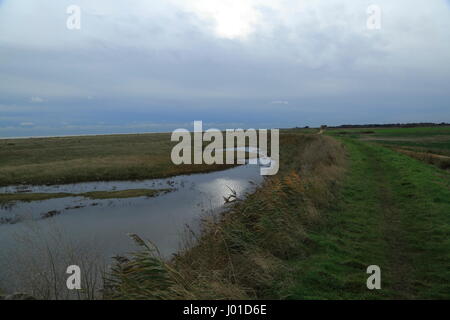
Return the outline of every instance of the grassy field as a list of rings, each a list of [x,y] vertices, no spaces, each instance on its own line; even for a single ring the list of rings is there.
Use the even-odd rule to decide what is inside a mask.
[[[267,178],[262,186],[244,200],[235,202],[222,217],[204,216],[202,231],[187,240],[186,248],[169,261],[160,260],[156,249],[136,236],[132,237],[142,249],[127,258],[119,258],[106,280],[105,297],[113,299],[430,299],[450,299],[450,174],[445,165],[445,158],[449,151],[450,127],[429,128],[399,128],[327,130],[323,136],[312,129],[283,130],[280,139],[280,170],[278,175]],[[130,135],[125,136],[81,137],[1,141],[1,151],[6,156],[0,160],[0,176],[16,182],[23,180],[43,183],[120,179],[144,178],[219,169],[214,167],[192,166],[172,166],[168,158],[172,146],[168,135]],[[382,290],[367,290],[368,265],[380,265],[382,276]],[[112,196],[148,195],[146,190],[127,190]],[[81,194],[93,198],[109,198],[112,194]],[[420,155],[425,154],[434,159],[441,156],[442,163]]]
[[[177,175],[211,171],[228,168],[224,165],[183,165],[177,166],[172,163],[170,158],[171,150],[176,143],[170,141],[170,134],[142,134],[43,138],[17,139],[8,139],[0,140],[0,186],[19,184],[59,184],[92,181],[131,180],[167,177]]]
[[[398,299],[428,299],[433,298],[450,299],[450,193],[450,177],[448,173],[383,147],[365,142],[345,138],[345,145],[351,157],[351,166],[336,205],[326,212],[326,221],[310,234],[316,246],[307,259],[293,259],[289,264],[294,275],[291,285],[279,289],[278,296],[294,299]],[[382,271],[382,291],[369,291],[364,284],[367,277],[364,269],[373,264],[380,266]]]
[[[160,260],[152,247],[135,237],[142,250],[116,264],[107,283],[107,297],[115,299],[155,299],[206,298],[225,299],[229,298],[252,299],[258,298],[283,299],[450,299],[450,173],[446,171],[398,152],[378,141],[364,138],[368,133],[337,134],[337,141],[330,137],[318,135],[289,134],[286,130],[282,138],[280,174],[267,180],[265,184],[244,201],[238,203],[217,222],[206,219],[203,233],[196,235],[194,244],[169,262]],[[446,135],[447,130],[415,128],[376,131],[378,136],[437,136]],[[368,265],[379,265],[382,276],[382,289],[371,291],[366,286]]]
[[[442,169],[450,169],[450,127],[441,126],[443,127],[424,127],[402,128],[372,128],[344,129],[346,130],[338,129],[328,130],[327,133],[336,136],[348,136],[352,138],[368,141],[373,141],[381,144],[394,150],[428,163],[435,165]]]
[[[275,291],[279,297],[294,299],[450,299],[450,209],[450,172],[441,169],[448,169],[448,159],[438,157],[450,153],[450,127],[431,127],[427,128],[397,128],[334,130],[328,132],[345,143],[350,162],[337,202],[324,212],[323,223],[310,233],[315,248],[306,259],[294,259],[288,262],[291,273],[283,284],[292,283]],[[383,276],[382,290],[371,291],[366,288],[365,281],[368,275],[364,271],[371,264],[380,265]]]

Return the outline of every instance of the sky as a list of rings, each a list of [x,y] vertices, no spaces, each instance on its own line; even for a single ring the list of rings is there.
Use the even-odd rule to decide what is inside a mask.
[[[122,133],[171,131],[177,128],[192,129],[193,120],[202,120],[205,128],[274,128],[367,123],[450,122],[450,6],[447,0],[152,0],[0,0],[0,137]],[[80,29],[69,29],[66,22],[73,17],[66,9],[73,4],[80,8]],[[367,21],[373,17],[373,11],[367,12],[371,4],[381,9],[379,29],[368,28]]]

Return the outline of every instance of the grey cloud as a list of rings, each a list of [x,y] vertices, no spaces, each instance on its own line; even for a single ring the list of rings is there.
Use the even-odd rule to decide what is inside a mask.
[[[220,5],[226,14],[220,15],[202,0],[134,1],[131,7],[127,1],[77,1],[82,9],[82,26],[80,31],[68,31],[65,26],[65,9],[72,1],[17,1],[7,0],[0,3],[0,109],[5,117],[19,117],[17,124],[31,122],[53,128],[62,122],[78,122],[79,131],[87,130],[100,121],[105,121],[108,130],[131,129],[129,122],[138,121],[185,123],[197,118],[213,122],[240,123],[255,126],[272,123],[276,126],[367,121],[374,122],[393,121],[450,120],[448,83],[450,79],[450,11],[446,1],[377,1],[383,9],[382,30],[368,31],[365,27],[367,1],[332,0],[323,2],[241,0],[237,8],[245,18],[240,22]],[[8,132],[15,132],[12,125]]]

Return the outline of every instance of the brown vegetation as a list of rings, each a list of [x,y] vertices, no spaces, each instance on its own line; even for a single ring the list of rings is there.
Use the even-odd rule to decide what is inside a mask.
[[[0,140],[0,186],[19,184],[60,184],[93,181],[132,180],[171,177],[178,175],[213,171],[227,169],[232,165],[174,165],[170,158],[171,151],[176,142],[171,142],[169,133],[152,133],[150,134],[137,134],[43,138],[14,139]]]
[[[282,134],[281,138],[280,171],[277,176],[268,178],[263,185],[243,201],[236,201],[231,208],[218,219],[213,216],[204,218],[201,235],[191,233],[191,245],[168,262],[163,261],[151,245],[133,235],[134,239],[143,249],[128,258],[123,257],[119,258],[106,282],[106,299],[242,299],[271,297],[270,292],[276,285],[279,275],[288,272],[289,268],[286,262],[289,258],[307,255],[312,242],[308,235],[309,229],[320,223],[322,209],[329,206],[334,197],[334,190],[343,171],[345,160],[343,145],[332,138],[321,135]]]

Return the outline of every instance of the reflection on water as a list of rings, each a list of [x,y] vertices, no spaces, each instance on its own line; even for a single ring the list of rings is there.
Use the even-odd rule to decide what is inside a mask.
[[[0,209],[0,218],[17,219],[15,224],[0,224],[0,270],[5,270],[2,266],[11,251],[21,251],[17,238],[30,232],[30,228],[39,228],[41,235],[52,234],[51,229],[57,228],[65,238],[77,243],[81,247],[95,247],[105,258],[135,250],[134,245],[127,236],[128,233],[135,233],[157,245],[163,256],[169,256],[178,250],[185,225],[189,225],[193,230],[197,229],[202,212],[216,213],[224,209],[224,197],[230,195],[233,189],[239,197],[243,197],[247,192],[251,192],[263,179],[257,165],[245,165],[223,171],[174,177],[166,179],[158,179],[142,181],[121,181],[84,183],[55,186],[39,186],[23,187],[22,192],[65,192],[76,193],[105,190],[118,190],[144,188],[174,188],[173,192],[150,198],[145,197],[124,199],[92,200],[78,197],[61,198],[27,203],[20,203]],[[18,192],[18,187],[0,188],[0,192]],[[41,218],[51,212],[46,219]],[[0,271],[0,281],[4,272]]]

